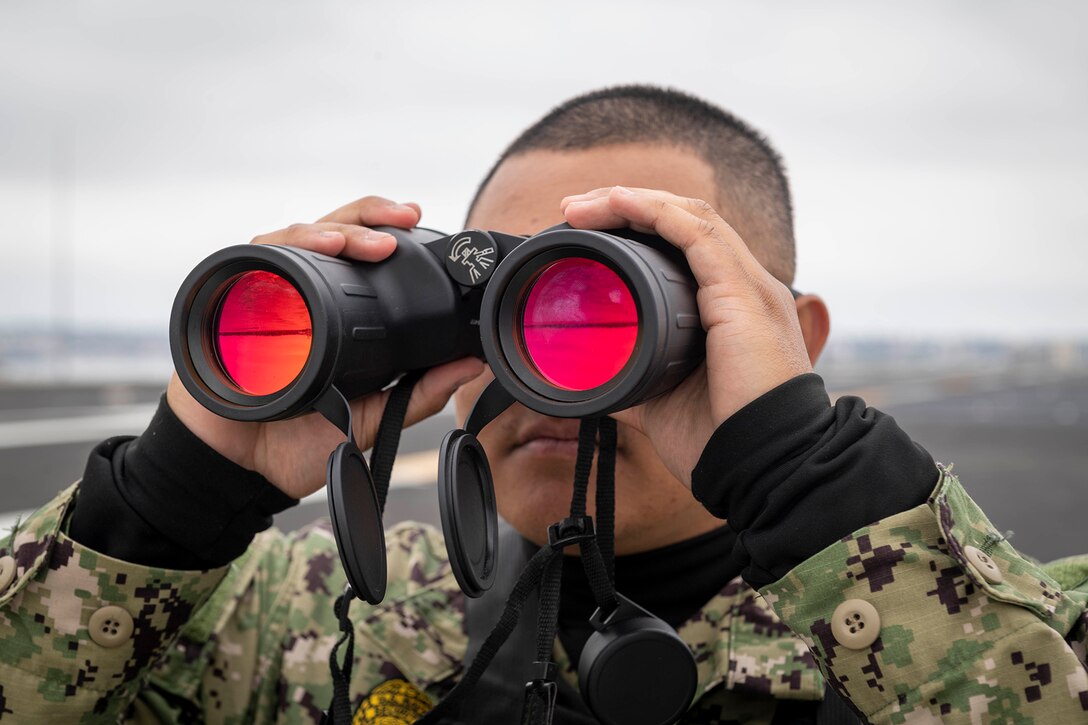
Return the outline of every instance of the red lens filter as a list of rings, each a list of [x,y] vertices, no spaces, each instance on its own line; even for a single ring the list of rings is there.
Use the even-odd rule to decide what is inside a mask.
[[[619,274],[604,264],[584,257],[568,257],[552,263],[537,276],[525,298],[521,316],[521,335],[529,362],[546,381],[566,390],[583,391],[592,389],[611,381],[628,363],[638,338],[639,318],[633,294]]]
[[[306,304],[298,290],[284,278],[274,273],[259,270],[244,273],[235,280],[222,298],[213,330],[218,357],[224,372],[239,389],[251,395],[268,395],[281,390],[293,381],[302,370],[310,353],[312,338],[312,321]]]

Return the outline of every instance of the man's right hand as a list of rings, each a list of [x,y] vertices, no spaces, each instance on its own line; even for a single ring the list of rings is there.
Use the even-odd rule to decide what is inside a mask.
[[[343,439],[343,434],[319,415],[311,414],[287,420],[262,423],[239,422],[217,416],[199,404],[186,390],[175,372],[166,391],[168,404],[178,418],[205,443],[236,464],[259,473],[287,494],[295,498],[302,498],[324,486],[326,462],[329,454]],[[364,262],[380,262],[394,252],[396,241],[391,235],[373,231],[369,226],[384,225],[410,229],[418,223],[421,212],[417,204],[398,204],[382,198],[370,196],[344,206],[312,224],[296,224],[275,232],[254,238],[251,243],[289,245],[328,255]],[[415,386],[407,412],[405,425],[410,425],[439,412],[456,389],[482,372],[484,363],[475,358],[466,358],[431,368]],[[372,446],[389,392],[381,392],[352,401],[355,437],[360,449]]]

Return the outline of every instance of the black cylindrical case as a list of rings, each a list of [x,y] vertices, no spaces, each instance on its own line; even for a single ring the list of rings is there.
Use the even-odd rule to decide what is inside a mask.
[[[477,324],[480,301],[480,291],[465,290],[451,279],[441,258],[446,246],[440,243],[433,251],[425,245],[442,237],[438,232],[420,228],[408,231],[383,227],[398,238],[398,247],[388,259],[376,264],[352,262],[296,248],[270,245],[240,245],[220,250],[202,261],[185,279],[174,302],[171,321],[171,350],[177,371],[188,391],[212,412],[237,420],[276,420],[304,413],[334,384],[348,400],[382,389],[404,371],[426,368],[469,355],[482,355]],[[240,273],[264,269],[285,278],[300,292],[310,312],[313,334],[309,358],[295,380],[272,395],[253,395],[240,391],[231,381],[216,358],[213,329],[220,299]]]
[[[481,309],[480,326],[484,353],[497,379],[519,402],[545,415],[570,418],[606,414],[637,405],[678,385],[705,357],[705,333],[701,325],[696,298],[697,285],[682,254],[660,238],[624,230],[621,237],[616,233],[571,229],[564,225],[531,237],[506,256],[487,285]],[[526,295],[538,274],[552,262],[574,256],[586,257],[607,265],[625,281],[633,294],[639,314],[639,330],[636,345],[625,367],[608,382],[588,390],[567,390],[545,381],[532,367],[520,338],[519,315]]]

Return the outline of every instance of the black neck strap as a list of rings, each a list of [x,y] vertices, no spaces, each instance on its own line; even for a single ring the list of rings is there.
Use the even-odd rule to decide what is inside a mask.
[[[613,582],[614,473],[617,424],[611,418],[588,418],[581,421],[570,516],[549,528],[549,543],[529,559],[513,587],[498,621],[481,646],[461,680],[434,709],[417,722],[423,725],[440,723],[457,714],[463,701],[479,681],[502,646],[518,626],[520,616],[534,590],[540,589],[536,655],[523,695],[523,725],[551,725],[559,689],[552,654],[557,627],[563,548],[578,543],[589,584],[599,607],[608,613],[618,607]],[[410,396],[418,374],[404,377],[389,395],[370,460],[380,511],[384,511],[393,465]],[[352,715],[349,688],[353,661],[354,629],[348,613],[354,594],[349,585],[334,605],[342,635],[330,654],[330,666],[335,692],[327,719],[335,725],[350,724]],[[588,485],[598,433],[602,441],[598,464],[596,508],[603,529],[594,532],[593,521],[586,513]],[[339,651],[345,647],[343,665],[339,661]]]
[[[531,620],[518,627],[522,612],[534,589],[540,589],[536,637],[536,659],[532,664],[528,677],[512,685],[522,689],[522,725],[549,725],[554,717],[560,686],[552,656],[557,625],[563,548],[578,543],[589,583],[599,606],[608,613],[618,606],[612,580],[616,424],[613,419],[582,419],[580,428],[570,516],[549,527],[549,544],[532,555],[511,591],[499,620],[476,652],[465,675],[438,705],[418,722],[423,725],[457,721],[466,698],[483,676],[503,645],[514,632],[531,626]],[[586,514],[588,483],[599,431],[603,448],[598,459],[597,496],[598,513],[608,524],[603,531],[594,531],[592,519]],[[578,716],[590,716],[583,703],[577,702]],[[507,708],[514,704],[509,698],[499,698]],[[513,656],[524,658],[526,648]],[[605,540],[598,546],[598,537],[604,534]],[[502,674],[489,680],[503,681]],[[502,715],[507,719],[511,713],[508,708]]]
[[[404,375],[389,393],[371,454],[370,467],[378,502],[379,512],[383,512],[391,480],[391,475],[410,398],[415,385],[421,376],[420,372],[411,372]],[[334,725],[350,725],[352,718],[351,704],[349,691],[354,655],[354,626],[349,617],[350,604],[357,597],[349,584],[333,604],[341,633],[340,637],[330,653],[329,662],[334,691],[333,698],[326,720]],[[352,441],[350,407],[348,412],[349,428],[348,438]],[[340,647],[344,647],[343,665],[339,660]]]
[[[379,509],[383,514],[391,480],[391,476],[410,399],[415,386],[422,374],[420,371],[411,371],[403,375],[398,383],[390,390],[376,436],[369,463],[379,505]]]

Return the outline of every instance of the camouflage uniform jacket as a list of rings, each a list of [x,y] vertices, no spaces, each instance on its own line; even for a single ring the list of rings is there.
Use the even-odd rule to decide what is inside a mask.
[[[965,722],[1088,723],[1088,680],[1085,657],[1088,558],[1069,559],[1044,567],[1020,556],[1004,542],[952,475],[944,473],[928,503],[873,524],[828,547],[758,594],[738,579],[732,582],[679,630],[698,661],[698,699],[682,723],[769,722],[779,698],[821,698],[825,679],[871,721],[882,723]],[[338,634],[331,603],[344,582],[331,534],[320,525],[289,537],[266,531],[228,568],[196,573],[147,568],[108,558],[71,541],[64,533],[65,516],[78,490],[74,485],[22,524],[0,552],[0,722],[254,722],[315,723],[332,697],[327,659]],[[460,676],[466,644],[462,600],[436,530],[403,524],[388,532],[389,591],[380,607],[355,603],[356,644],[351,693],[358,708],[356,723],[411,723]],[[877,639],[854,650],[843,645],[842,627],[833,632],[833,613],[856,627],[859,599],[877,613],[861,612]],[[987,552],[981,564],[972,550]]]

